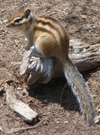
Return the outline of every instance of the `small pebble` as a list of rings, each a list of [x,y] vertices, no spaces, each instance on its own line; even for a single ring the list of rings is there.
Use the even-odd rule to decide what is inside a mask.
[[[88,26],[90,29],[91,25],[92,24],[87,24],[87,28]]]
[[[84,19],[88,18],[86,17],[88,16],[82,15],[80,16]]]
[[[96,95],[91,96],[94,98],[95,98],[98,96]]]
[[[4,10],[3,8],[1,11],[2,13],[6,11]]]
[[[48,122],[43,122],[43,125],[48,125]]]
[[[64,121],[64,124],[68,124],[68,121]]]
[[[26,39],[25,37],[25,41],[28,41],[27,37]]]
[[[20,87],[18,87],[17,90],[22,90],[22,88]]]
[[[0,107],[3,107],[3,104],[1,104]]]
[[[5,43],[5,40],[2,40],[2,43]]]
[[[5,24],[9,21],[6,19],[2,21],[4,22],[2,23],[6,23]]]

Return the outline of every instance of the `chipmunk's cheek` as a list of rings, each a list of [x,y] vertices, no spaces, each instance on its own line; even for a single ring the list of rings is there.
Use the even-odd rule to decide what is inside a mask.
[[[20,30],[25,32],[26,30],[26,24],[22,25],[21,24],[15,27]]]

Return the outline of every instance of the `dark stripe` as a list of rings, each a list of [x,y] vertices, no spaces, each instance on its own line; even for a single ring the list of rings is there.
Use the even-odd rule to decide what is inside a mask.
[[[63,36],[61,34],[60,30],[53,25],[49,22],[45,22],[41,20],[39,20],[38,23],[42,23],[44,25],[49,25],[49,27],[50,27],[56,31],[60,37],[61,41],[61,44],[63,44]]]
[[[41,31],[50,33],[51,36],[52,34],[52,36],[56,41],[57,42],[56,38],[54,34],[48,30],[44,28],[38,27],[40,26],[35,26],[35,30],[38,29],[36,30],[41,30]]]
[[[51,20],[55,23],[59,25],[64,33],[66,33],[65,29],[64,28],[61,24],[60,22],[55,19],[51,17],[45,17],[45,19],[47,19]]]
[[[65,44],[68,44],[69,45],[69,37],[65,29],[60,22],[55,19],[51,17],[45,17],[46,19],[50,20],[59,25],[62,30],[64,33],[64,40]],[[66,38],[67,36],[68,38]]]
[[[63,40],[64,40],[65,45],[68,45],[69,47],[69,37],[65,29],[60,22],[55,19],[51,17],[46,17],[44,18],[50,20],[58,25],[59,25],[62,30],[64,34]]]

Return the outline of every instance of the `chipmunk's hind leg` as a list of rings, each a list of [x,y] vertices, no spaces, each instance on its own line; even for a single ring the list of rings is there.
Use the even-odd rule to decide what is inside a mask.
[[[42,56],[43,54],[44,58],[48,58],[55,55],[55,51],[57,47],[57,43],[56,45],[54,38],[53,40],[53,37],[48,34],[43,34],[36,40],[35,45],[35,47],[38,53],[39,52]]]

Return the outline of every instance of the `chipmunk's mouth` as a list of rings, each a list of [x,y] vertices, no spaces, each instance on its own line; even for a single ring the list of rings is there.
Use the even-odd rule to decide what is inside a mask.
[[[10,24],[5,25],[8,27],[9,27],[12,25]]]
[[[11,23],[8,22],[6,26],[9,27],[13,26],[15,24]]]
[[[14,23],[9,23],[6,25],[9,29],[9,26],[11,28],[15,26]]]

